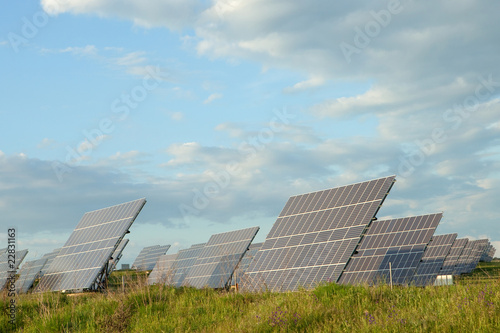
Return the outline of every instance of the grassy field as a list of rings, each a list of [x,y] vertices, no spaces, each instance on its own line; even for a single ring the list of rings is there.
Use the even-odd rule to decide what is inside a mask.
[[[474,273],[460,278],[454,286],[420,288],[416,287],[395,287],[341,286],[333,284],[322,285],[312,290],[306,290],[290,293],[251,293],[245,294],[188,288],[152,287],[145,285],[145,276],[135,276],[128,272],[116,272],[113,276],[113,287],[107,294],[93,293],[69,295],[57,293],[30,294],[17,297],[16,326],[9,325],[7,311],[0,319],[0,332],[276,332],[500,332],[500,262],[487,264],[483,263]],[[7,308],[10,299],[4,293],[0,302],[3,310]],[[121,281],[125,281],[125,292],[122,292]]]

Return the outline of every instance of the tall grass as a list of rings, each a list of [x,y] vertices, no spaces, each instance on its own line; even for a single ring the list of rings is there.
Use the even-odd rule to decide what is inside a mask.
[[[17,314],[15,332],[276,332],[500,332],[500,283],[498,279],[486,281],[472,277],[460,280],[455,286],[431,287],[391,287],[384,285],[376,287],[362,286],[343,286],[332,284],[321,285],[313,290],[303,290],[285,293],[245,293],[223,292],[210,289],[176,288],[164,286],[148,286],[145,282],[145,276],[139,276],[135,281],[126,283],[124,293],[120,287],[106,293],[86,293],[72,296],[58,293],[28,294],[17,298]],[[8,318],[5,314],[0,319],[0,332],[9,332]],[[3,294],[0,306],[5,309],[9,299]]]

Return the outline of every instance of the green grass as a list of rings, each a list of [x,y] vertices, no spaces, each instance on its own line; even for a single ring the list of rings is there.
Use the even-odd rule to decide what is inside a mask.
[[[393,287],[343,286],[332,284],[321,285],[314,289],[287,293],[240,293],[215,291],[210,289],[176,288],[144,285],[144,276],[135,276],[130,272],[116,272],[111,290],[107,294],[93,293],[70,295],[51,293],[22,295],[16,299],[17,305],[16,327],[9,326],[7,314],[0,317],[0,332],[31,332],[500,332],[500,296],[499,263],[480,265],[488,271],[489,276],[497,276],[486,281],[479,272],[459,279],[456,285],[440,287]],[[0,302],[2,309],[6,309],[9,299],[4,293]],[[126,293],[120,292],[123,273]]]

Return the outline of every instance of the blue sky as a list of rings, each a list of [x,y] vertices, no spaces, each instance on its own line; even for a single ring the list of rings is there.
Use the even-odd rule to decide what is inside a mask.
[[[172,244],[171,252],[208,240],[210,234],[260,225],[257,241],[263,241],[289,196],[389,175],[396,174],[398,179],[378,218],[445,212],[437,233],[458,233],[460,237],[488,237],[500,248],[498,220],[500,129],[499,115],[500,75],[498,67],[500,32],[497,16],[500,4],[438,0],[431,4],[415,1],[364,1],[346,4],[327,1],[293,3],[284,0],[140,1],[45,0],[3,4],[0,13],[0,86],[2,97],[0,108],[0,206],[2,217],[0,236],[5,242],[8,225],[19,229],[19,247],[29,248],[32,259],[63,245],[84,212],[144,197],[149,200],[133,227],[122,263],[130,263],[145,245]]]

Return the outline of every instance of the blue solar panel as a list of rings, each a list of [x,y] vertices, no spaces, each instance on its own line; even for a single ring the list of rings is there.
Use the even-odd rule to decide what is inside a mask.
[[[246,272],[244,289],[256,291],[264,289],[275,291],[295,290],[301,287],[311,287],[323,281],[329,281],[336,282],[346,264],[357,245],[364,230],[376,214],[395,181],[395,177],[391,176],[355,184],[291,197],[287,202],[281,213],[266,238],[265,242]]]
[[[387,220],[373,221],[364,235],[359,245],[349,261],[339,280],[340,284],[359,284],[366,283],[373,284],[390,282],[391,274],[393,284],[407,284],[411,282],[425,249],[442,217],[442,213]]]
[[[86,213],[82,218],[69,238],[45,272],[35,291],[49,291],[72,290],[76,291],[89,290],[97,290],[105,288],[106,279],[108,275],[107,266],[113,253],[136,218],[146,202],[145,198],[134,201],[94,211]]]

